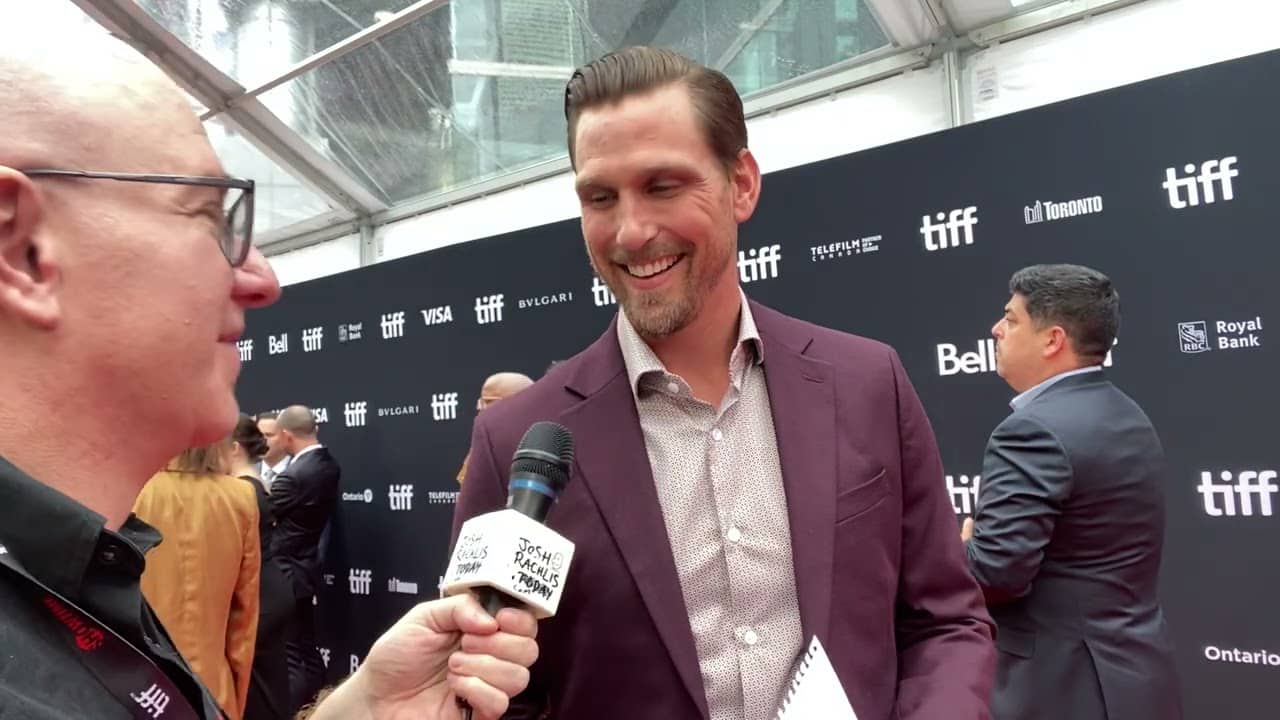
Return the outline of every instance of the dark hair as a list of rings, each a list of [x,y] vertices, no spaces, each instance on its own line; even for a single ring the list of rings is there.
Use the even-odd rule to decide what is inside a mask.
[[[1110,279],[1099,271],[1079,265],[1053,264],[1026,267],[1013,274],[1009,284],[1010,293],[1023,297],[1027,313],[1036,326],[1057,325],[1064,329],[1076,354],[1082,359],[1100,362],[1111,349],[1120,326],[1119,296]]]
[[[565,112],[568,128],[567,144],[571,164],[574,160],[577,121],[582,111],[594,107],[617,103],[625,98],[645,93],[679,82],[687,89],[695,111],[701,120],[704,136],[716,157],[728,168],[732,168],[741,150],[747,147],[747,130],[741,98],[730,80],[721,72],[706,67],[671,50],[643,46],[625,48],[605,55],[577,69],[568,81],[565,92]]]
[[[239,444],[245,451],[251,462],[257,462],[265,455],[268,449],[267,442],[253,418],[247,415],[240,415],[232,434],[231,439]]]

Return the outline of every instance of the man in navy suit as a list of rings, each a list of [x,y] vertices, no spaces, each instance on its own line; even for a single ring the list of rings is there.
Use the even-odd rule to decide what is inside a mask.
[[[310,409],[296,405],[285,409],[276,420],[281,446],[292,459],[272,483],[270,501],[277,524],[274,532],[272,554],[282,566],[292,588],[295,607],[291,637],[285,646],[289,669],[292,712],[313,699],[323,684],[324,667],[316,646],[313,601],[320,585],[321,538],[338,502],[341,469],[329,450],[319,443],[316,424]]]
[[[1107,379],[1102,366],[1116,336],[1120,320],[1118,295],[1107,275],[1075,264],[1027,267],[1013,275],[1004,316],[993,326],[998,372],[1019,395],[1012,400],[1013,412],[993,431],[986,449],[976,514],[961,531],[971,571],[982,586],[997,626],[998,670],[992,711],[996,720],[1178,720],[1182,713],[1171,642],[1157,594],[1164,528],[1164,455],[1157,433],[1141,408]]]

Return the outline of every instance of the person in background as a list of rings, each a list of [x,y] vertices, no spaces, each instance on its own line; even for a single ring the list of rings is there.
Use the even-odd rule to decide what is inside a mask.
[[[184,657],[231,720],[243,719],[258,626],[260,557],[257,504],[252,487],[229,475],[230,440],[223,440],[213,445],[186,450],[146,484],[134,505],[134,514],[160,532],[165,540],[149,553],[141,581],[142,591]]]
[[[292,591],[282,569],[272,554],[272,536],[275,525],[268,494],[256,473],[267,450],[267,442],[254,419],[246,415],[241,415],[232,434],[230,456],[231,474],[248,483],[255,491],[259,516],[259,542],[262,550],[261,558],[259,618],[251,680],[244,716],[245,720],[287,720],[290,700],[286,645],[294,607]]]
[[[312,700],[323,684],[324,667],[316,644],[314,610],[314,600],[321,583],[321,539],[338,501],[341,469],[336,459],[318,440],[318,429],[310,408],[295,404],[281,412],[277,420],[281,446],[291,458],[288,467],[272,482],[270,498],[276,525],[273,532],[271,554],[283,567],[292,591],[294,605],[291,636],[286,646],[291,690],[290,714]]]
[[[1171,637],[1157,596],[1165,526],[1165,457],[1159,437],[1143,409],[1109,380],[1102,368],[1120,326],[1119,296],[1111,280],[1100,271],[1077,265],[1036,265],[1013,274],[1003,316],[993,327],[997,372],[1018,395],[1011,401],[1012,412],[992,433],[986,448],[975,516],[965,521],[961,534],[971,572],[981,586],[997,628],[998,667],[992,708],[994,720],[1177,720],[1183,715]]]
[[[519,393],[533,384],[533,380],[524,374],[513,372],[499,372],[488,377],[483,383],[476,407],[477,412],[481,412],[493,404],[503,399]],[[464,459],[456,478],[459,485],[463,484],[470,456],[470,450]]]
[[[267,449],[259,463],[256,475],[264,487],[269,492],[274,479],[286,468],[291,459],[282,444],[282,439],[277,426],[278,413],[270,412],[264,412],[257,415],[257,426],[266,441]]]

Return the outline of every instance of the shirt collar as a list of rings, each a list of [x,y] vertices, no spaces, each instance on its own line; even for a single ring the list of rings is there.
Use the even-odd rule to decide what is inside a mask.
[[[653,374],[660,376],[669,373],[661,361],[633,327],[623,310],[619,309],[617,327],[618,338],[633,395],[639,396],[642,380]],[[731,358],[731,368],[743,352],[751,353],[751,362],[758,365],[763,364],[763,344],[744,292],[739,287],[740,307],[737,342]]]
[[[1025,407],[1033,400],[1055,383],[1068,377],[1093,372],[1098,372],[1102,370],[1102,365],[1096,365],[1064,372],[1054,375],[1013,398],[1009,403],[1014,410],[1019,410]]]
[[[36,480],[0,456],[0,543],[33,576],[57,592],[73,600],[79,597],[86,573],[96,552],[112,540],[123,540],[127,551],[137,550],[137,568],[141,571],[142,555],[160,541],[159,533],[132,514],[118,533],[105,529],[104,517],[51,487]]]
[[[316,443],[302,449],[286,461],[281,461],[287,465],[299,459],[306,454],[323,447],[320,443]]]

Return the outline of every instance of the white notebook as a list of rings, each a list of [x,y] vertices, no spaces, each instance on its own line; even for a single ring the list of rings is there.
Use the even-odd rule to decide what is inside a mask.
[[[791,681],[775,720],[858,720],[831,662],[816,635],[800,659],[798,667]]]

